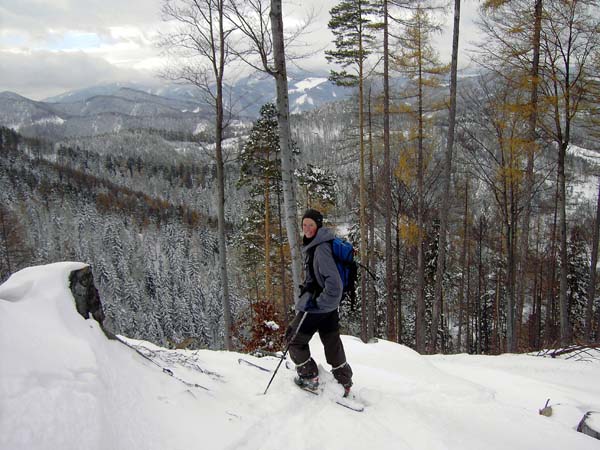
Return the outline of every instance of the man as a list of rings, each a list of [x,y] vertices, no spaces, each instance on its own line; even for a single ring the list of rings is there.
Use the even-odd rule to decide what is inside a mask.
[[[295,379],[296,385],[316,391],[318,384],[318,368],[310,353],[309,342],[317,331],[324,346],[326,361],[332,366],[332,372],[337,381],[345,387],[344,397],[349,394],[352,383],[352,370],[347,362],[343,345],[340,338],[338,309],[343,293],[343,285],[332,252],[332,241],[335,236],[331,230],[323,227],[323,216],[318,210],[308,209],[304,214],[302,219],[303,241],[302,251],[304,258],[305,277],[300,296],[295,302],[296,316],[286,331],[286,338],[289,342],[301,322],[301,325],[295,337],[290,343],[289,351],[296,368],[298,375]],[[305,311],[306,316],[302,322]]]

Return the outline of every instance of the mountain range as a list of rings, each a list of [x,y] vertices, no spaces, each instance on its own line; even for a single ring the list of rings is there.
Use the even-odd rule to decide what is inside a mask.
[[[53,138],[65,138],[79,136],[90,136],[116,132],[122,129],[159,129],[191,134],[207,128],[212,116],[211,106],[203,100],[202,93],[198,88],[190,85],[166,85],[154,86],[131,83],[93,86],[66,93],[39,101],[32,100],[12,92],[0,92],[0,124],[18,130],[22,135]],[[325,75],[305,72],[289,76],[290,109],[292,113],[299,113],[342,98],[351,92],[330,82]],[[226,98],[234,99],[229,106],[235,118],[250,122],[256,118],[263,104],[276,101],[274,81],[269,77],[248,76],[227,88]]]

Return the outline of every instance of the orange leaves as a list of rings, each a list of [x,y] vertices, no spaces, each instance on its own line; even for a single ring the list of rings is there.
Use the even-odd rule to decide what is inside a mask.
[[[398,224],[398,231],[401,238],[407,246],[414,247],[418,245],[418,243],[423,241],[424,231],[418,227],[417,223],[413,220],[407,216],[400,217]]]

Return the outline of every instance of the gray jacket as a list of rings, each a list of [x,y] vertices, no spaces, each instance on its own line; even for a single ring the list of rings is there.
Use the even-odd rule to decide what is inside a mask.
[[[313,313],[327,313],[336,310],[339,306],[343,292],[343,288],[342,281],[332,254],[332,246],[330,242],[335,237],[332,231],[326,228],[319,228],[315,237],[308,245],[302,247],[302,251],[304,258],[304,269],[305,273],[304,286],[314,286],[315,281],[322,290],[322,291],[315,296],[312,291],[304,292],[296,301],[295,306],[296,310],[300,312],[307,311]],[[309,261],[309,251],[314,248],[313,270],[315,278],[314,281],[308,267]]]

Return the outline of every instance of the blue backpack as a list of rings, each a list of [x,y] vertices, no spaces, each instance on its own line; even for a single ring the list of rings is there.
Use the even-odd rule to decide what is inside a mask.
[[[338,237],[335,237],[332,241],[332,253],[343,284],[343,291],[342,302],[347,296],[351,302],[351,309],[354,310],[356,294],[356,283],[358,276],[357,264],[354,260],[354,254],[355,250],[353,244],[346,240]]]

